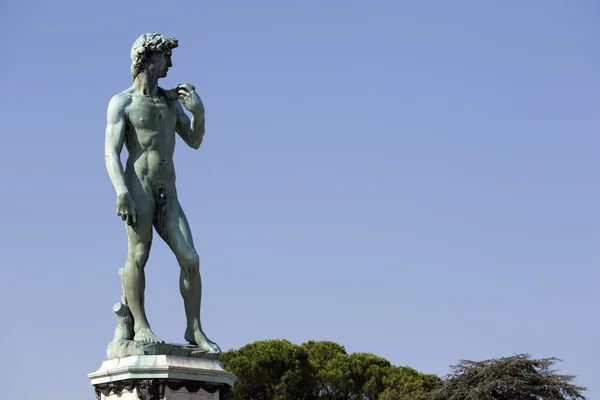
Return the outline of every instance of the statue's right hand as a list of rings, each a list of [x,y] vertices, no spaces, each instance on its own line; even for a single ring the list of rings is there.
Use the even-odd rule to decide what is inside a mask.
[[[135,205],[133,199],[129,193],[125,193],[118,196],[117,201],[116,208],[118,216],[129,225],[132,226],[136,223],[136,218]]]

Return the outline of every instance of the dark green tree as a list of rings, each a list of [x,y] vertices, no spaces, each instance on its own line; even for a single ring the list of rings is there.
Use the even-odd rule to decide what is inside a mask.
[[[429,390],[440,379],[433,375],[425,375],[407,367],[393,367],[388,360],[369,353],[358,353],[348,354],[343,346],[333,342],[323,341],[310,341],[299,346],[284,340],[271,340],[252,343],[237,350],[231,350],[222,354],[221,359],[226,369],[237,375],[238,380],[232,392],[232,400],[318,400],[374,400],[384,398],[388,400],[407,399],[406,395],[417,395]]]
[[[231,400],[266,400],[285,399],[294,400],[309,399],[314,379],[314,373],[309,363],[306,350],[285,340],[269,340],[253,342],[237,350],[231,350],[222,354],[220,359],[226,368],[237,376],[239,380],[231,394]]]
[[[352,381],[352,390],[348,398],[349,400],[362,399],[377,399],[381,393],[385,390],[384,380],[387,375],[388,371],[391,367],[391,363],[385,359],[369,353],[353,353],[349,355],[350,367],[350,374]]]
[[[340,399],[348,399],[353,387],[353,382],[350,370],[350,361],[348,356],[344,347],[334,342],[326,341],[310,341],[301,345],[307,352],[311,367],[314,373],[314,377],[311,398],[331,400]]]
[[[420,399],[423,395],[432,390],[439,384],[440,380],[438,376],[431,374],[423,374],[412,368],[404,366],[391,366],[388,370],[383,382],[386,389],[380,395],[379,400],[409,400]]]
[[[428,400],[584,400],[585,398],[582,393],[586,388],[572,384],[575,376],[558,374],[557,370],[551,369],[552,365],[559,360],[555,358],[533,359],[527,354],[519,354],[511,357],[487,360],[477,362],[464,360],[452,367],[452,372],[432,391],[426,394],[424,398]]]

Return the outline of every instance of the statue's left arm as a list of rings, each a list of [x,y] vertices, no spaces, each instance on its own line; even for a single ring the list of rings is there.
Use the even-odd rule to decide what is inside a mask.
[[[176,89],[181,104],[176,101],[177,118],[176,131],[185,142],[194,149],[198,149],[202,143],[205,132],[205,112],[203,104],[200,98],[196,92],[194,86],[189,84],[179,84]],[[193,115],[191,121],[184,111],[182,105]]]

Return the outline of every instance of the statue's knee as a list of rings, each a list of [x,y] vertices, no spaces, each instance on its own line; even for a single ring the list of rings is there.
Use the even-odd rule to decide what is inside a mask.
[[[133,251],[130,251],[130,257],[131,261],[135,263],[137,265],[144,264],[148,258],[149,254],[149,246],[140,244],[134,247]]]
[[[196,252],[192,250],[193,251],[188,251],[184,253],[181,257],[181,261],[182,267],[186,269],[189,273],[193,273],[197,271],[199,271],[199,257]]]

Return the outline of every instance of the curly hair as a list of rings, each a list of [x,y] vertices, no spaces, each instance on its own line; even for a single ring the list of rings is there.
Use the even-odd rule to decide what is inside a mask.
[[[134,43],[131,50],[131,56],[132,62],[131,71],[131,75],[134,79],[142,70],[143,65],[150,57],[153,53],[166,51],[178,47],[178,40],[172,37],[157,33],[146,33],[139,37]]]

